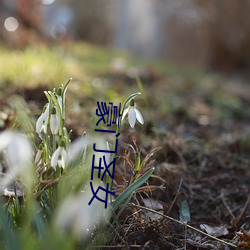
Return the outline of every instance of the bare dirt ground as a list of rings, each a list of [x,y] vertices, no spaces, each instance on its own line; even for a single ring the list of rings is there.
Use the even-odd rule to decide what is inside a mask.
[[[188,249],[192,250],[213,249],[234,249],[230,244],[237,246],[242,249],[250,247],[250,239],[244,233],[250,230],[250,107],[250,85],[246,83],[233,83],[227,79],[223,84],[214,82],[210,79],[206,79],[201,83],[189,80],[185,81],[167,77],[162,79],[151,79],[144,85],[146,105],[141,99],[138,104],[142,109],[146,123],[144,127],[137,126],[135,130],[124,128],[121,134],[118,164],[116,169],[115,188],[117,194],[131,182],[135,175],[135,156],[139,151],[142,160],[148,156],[148,160],[140,171],[144,172],[150,167],[155,167],[155,172],[146,185],[138,190],[126,207],[116,224],[110,227],[113,237],[103,249]],[[16,90],[9,91],[23,95],[31,109],[41,108],[43,92],[41,88]],[[78,132],[80,127],[79,116],[72,116],[70,126]],[[188,226],[194,227],[223,241],[222,242],[200,233]],[[187,225],[182,225],[162,215],[168,216],[182,222],[187,221]],[[159,213],[155,213],[139,206],[144,206]],[[243,237],[239,237],[236,232],[243,232]],[[118,88],[125,88],[126,80],[123,86]]]

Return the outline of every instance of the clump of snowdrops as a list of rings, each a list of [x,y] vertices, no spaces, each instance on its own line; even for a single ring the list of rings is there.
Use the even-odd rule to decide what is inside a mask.
[[[143,184],[150,176],[154,170],[153,168],[135,178],[134,182],[120,193],[110,199],[107,210],[100,201],[95,200],[89,206],[88,203],[93,196],[89,185],[91,173],[91,162],[93,153],[99,158],[106,153],[98,152],[93,152],[93,143],[97,144],[98,148],[107,149],[111,147],[104,138],[86,134],[72,142],[71,137],[72,131],[68,131],[65,125],[66,105],[66,93],[70,83],[70,79],[66,84],[50,91],[45,91],[47,102],[44,107],[42,113],[36,121],[35,131],[25,134],[11,130],[6,130],[0,133],[0,162],[1,174],[0,191],[10,199],[1,201],[0,218],[0,248],[13,249],[76,249],[76,247],[86,247],[90,244],[103,244],[107,238],[102,228],[111,222],[111,217],[115,221],[132,196],[135,190]],[[118,119],[116,130],[118,134],[126,116],[131,127],[135,127],[136,119],[143,125],[144,121],[141,112],[135,107],[134,99],[141,93],[136,93],[129,96],[124,102],[121,109],[121,115]],[[96,178],[93,186],[103,186],[102,182]],[[110,183],[112,188],[112,179],[108,175],[105,181]],[[112,154],[111,160],[115,158],[117,154]],[[141,167],[137,163],[137,170]]]

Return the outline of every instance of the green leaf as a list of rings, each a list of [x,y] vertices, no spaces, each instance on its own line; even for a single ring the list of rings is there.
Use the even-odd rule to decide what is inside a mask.
[[[62,95],[65,96],[68,86],[72,79],[71,77],[63,87],[62,91]]]
[[[132,193],[144,183],[146,182],[149,177],[150,177],[154,170],[154,168],[152,168],[149,170],[143,175],[139,178],[132,184],[122,192],[114,202],[113,201],[112,207],[114,211],[121,205],[123,201],[129,197]]]
[[[131,198],[132,198],[133,194],[134,193],[131,193],[123,205],[119,210],[119,211],[114,219],[112,223],[112,225],[117,221],[121,214],[123,212]]]
[[[180,214],[180,221],[183,222],[190,222],[191,218],[189,206],[187,200],[183,200],[181,203],[181,207],[179,212]]]
[[[16,232],[13,227],[12,228],[8,220],[8,217],[7,213],[3,212],[2,207],[0,210],[0,228],[2,229],[4,236],[6,245],[6,249],[9,250],[21,250],[21,248],[18,236]]]
[[[136,167],[135,170],[137,174],[140,170],[142,165],[141,166],[141,161],[140,152],[138,152],[136,160]]]

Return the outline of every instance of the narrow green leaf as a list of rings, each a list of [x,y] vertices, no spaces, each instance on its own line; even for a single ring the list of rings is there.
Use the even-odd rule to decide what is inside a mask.
[[[72,78],[70,78],[64,86],[63,85],[62,93],[63,97],[65,95],[69,84],[71,82]]]
[[[17,234],[13,227],[11,227],[10,223],[9,223],[7,214],[1,209],[0,210],[0,227],[2,228],[5,240],[6,245],[6,249],[9,250],[21,250],[20,242]]]
[[[33,219],[34,223],[36,226],[38,233],[38,235],[41,236],[39,237],[44,236],[45,230],[45,224],[41,214],[39,212],[35,211],[34,210]]]
[[[131,193],[123,205],[119,210],[119,211],[113,221],[112,224],[115,224],[116,220],[117,221],[121,214],[123,212],[131,198],[132,198],[133,194],[134,193]]]
[[[135,170],[137,174],[140,170],[142,165],[141,166],[141,161],[140,152],[138,152],[136,162],[136,167]]]
[[[137,84],[139,89],[142,94],[143,96],[144,94],[144,90],[142,82],[140,78],[138,76],[136,79]]]
[[[146,182],[149,177],[150,177],[154,170],[154,168],[152,168],[149,170],[143,175],[139,178],[132,184],[122,192],[114,202],[112,205],[113,210],[115,211],[122,203],[125,199],[129,196],[138,188],[144,183]]]

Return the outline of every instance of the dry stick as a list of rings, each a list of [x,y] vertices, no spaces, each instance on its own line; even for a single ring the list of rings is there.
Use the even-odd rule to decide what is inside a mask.
[[[185,230],[185,235],[184,248],[186,250],[187,248],[187,222],[184,222]]]
[[[237,217],[234,221],[234,225],[237,225],[239,223],[247,209],[250,202],[250,194],[249,194],[246,202],[244,207],[241,212],[239,216],[237,216]]]
[[[114,249],[127,247],[127,245],[117,245],[113,246],[99,245],[95,245],[97,246],[92,246],[88,247],[91,249],[96,248],[107,248],[111,249],[109,248],[114,248]],[[137,248],[141,248],[143,246],[141,245],[129,245],[129,247]]]
[[[224,192],[222,191],[220,196],[223,203],[226,208],[233,219],[234,222],[236,219],[236,218],[233,213],[229,206],[228,205],[226,201],[224,196]]]
[[[59,181],[57,180],[61,178],[56,178],[58,179],[52,180],[44,186],[42,190],[41,190],[33,196],[36,198],[38,198],[41,194],[43,192],[47,189],[53,186],[54,183],[58,183]]]
[[[174,199],[171,204],[166,214],[169,214],[172,209],[172,208],[175,203],[178,196],[179,195],[182,184],[182,179],[181,179],[179,184],[178,189],[174,198]]]
[[[141,209],[145,209],[146,210],[162,216],[168,219],[184,226],[188,227],[188,228],[198,232],[210,238],[220,242],[234,248],[237,248],[237,246],[233,244],[217,238],[206,233],[202,231],[187,224],[187,222],[182,222],[172,218],[172,217],[165,215],[152,209],[139,205],[137,205],[133,203],[131,205],[131,203],[127,205],[129,205],[134,206]]]

